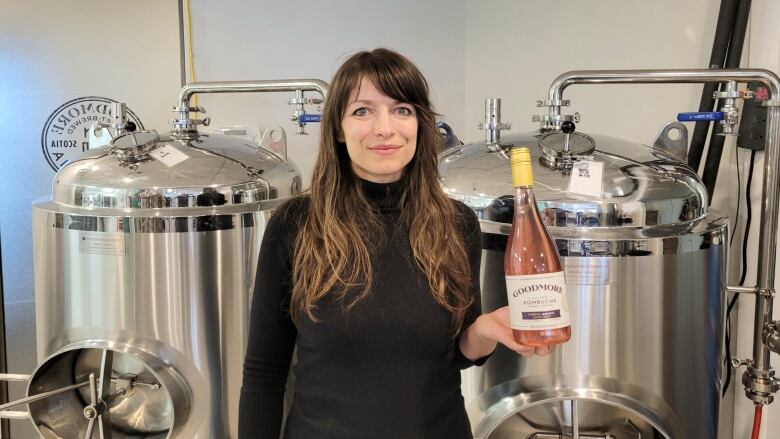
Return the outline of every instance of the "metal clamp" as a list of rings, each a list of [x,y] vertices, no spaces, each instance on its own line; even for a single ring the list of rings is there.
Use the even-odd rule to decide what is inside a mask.
[[[196,112],[204,114],[206,113],[206,109],[202,106],[193,107],[191,106],[182,107],[172,106],[171,111],[176,112]]]
[[[755,96],[755,92],[748,90],[730,90],[728,88],[724,91],[719,91],[713,92],[713,99],[725,99],[729,98],[734,99],[753,99]],[[735,82],[731,81],[730,83],[736,84]]]
[[[209,126],[211,121],[211,117],[207,117],[203,119],[172,119],[171,122],[175,129],[195,129],[198,125]]]
[[[570,100],[566,99],[568,100],[538,100],[536,101],[536,105],[537,107],[564,106],[568,107],[570,104]]]
[[[775,372],[770,366],[768,370],[757,369],[751,364],[744,373],[742,379],[742,383],[745,388],[746,397],[758,404],[763,405],[767,405],[772,403],[774,399],[773,394],[780,390],[780,381],[774,378]]]
[[[579,123],[581,119],[580,112],[576,112],[572,115],[563,114],[553,115],[532,115],[532,122],[540,122],[540,129],[544,131],[550,130],[559,129],[563,122],[572,122]]]
[[[199,125],[205,126],[209,126],[211,121],[210,116],[203,119],[199,119],[194,117],[189,117],[190,113],[198,113],[205,114],[206,112],[205,108],[201,106],[194,107],[190,106],[172,106],[171,111],[179,114],[180,115],[184,114],[188,115],[188,118],[177,118],[170,120],[175,132],[179,134],[190,132],[196,132]],[[190,136],[182,135],[179,137],[188,138]]]
[[[288,98],[288,105],[319,105],[323,103],[323,100],[318,98],[311,98],[307,97],[297,96],[296,92],[296,98]]]

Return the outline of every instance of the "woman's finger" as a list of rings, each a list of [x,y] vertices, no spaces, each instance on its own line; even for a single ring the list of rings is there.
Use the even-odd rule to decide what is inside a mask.
[[[518,345],[520,349],[516,350],[516,352],[521,355],[525,357],[531,357],[534,355],[534,351],[535,351],[534,347],[526,346],[522,345]]]
[[[510,324],[510,315],[508,305],[496,310],[491,313],[494,320],[501,323],[502,328],[495,331],[496,340],[510,349],[525,357],[532,357],[534,354],[542,356],[549,355],[554,349],[554,345],[541,346],[537,347],[523,345],[516,342],[513,336]]]
[[[510,349],[525,357],[529,357],[534,355],[535,349],[533,346],[527,346],[516,342],[510,332],[507,337],[502,337],[502,340],[499,340],[500,342]]]
[[[540,346],[535,348],[535,352],[536,354],[541,356],[545,356],[551,353],[554,349],[554,345],[548,345],[544,346]]]

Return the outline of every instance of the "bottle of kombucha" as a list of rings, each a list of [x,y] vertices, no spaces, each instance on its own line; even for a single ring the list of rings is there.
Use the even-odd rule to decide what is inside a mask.
[[[533,179],[530,152],[528,148],[512,148],[510,155],[513,184],[515,191],[514,216],[506,250],[504,263],[511,324],[515,340],[519,343],[530,346],[542,346],[563,343],[570,339],[571,329],[564,273],[554,242],[544,225],[540,216],[533,193]]]

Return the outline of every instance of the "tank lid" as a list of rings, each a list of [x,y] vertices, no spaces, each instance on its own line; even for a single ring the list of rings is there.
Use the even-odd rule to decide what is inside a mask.
[[[65,206],[94,209],[168,209],[238,205],[289,197],[301,191],[301,179],[297,167],[273,151],[259,147],[247,138],[217,134],[202,134],[192,139],[173,138],[170,134],[160,135],[152,130],[119,135],[108,146],[89,150],[62,168],[55,177],[52,194],[53,202]]]
[[[501,139],[504,145],[529,147],[531,151],[535,184],[534,191],[540,212],[547,226],[586,228],[639,228],[675,224],[694,220],[707,214],[708,200],[704,186],[698,176],[683,162],[663,150],[604,136],[571,133],[569,141],[569,151],[578,157],[569,168],[555,165],[554,161],[560,159],[561,146],[565,139],[561,132],[546,133],[532,132],[505,136]],[[475,143],[448,149],[440,155],[440,170],[444,188],[451,197],[462,201],[475,211],[482,222],[484,231],[506,234],[512,220],[514,197],[510,167],[507,159],[489,151],[485,143]],[[597,175],[598,181],[586,188],[578,177],[582,166],[589,166],[588,171]]]

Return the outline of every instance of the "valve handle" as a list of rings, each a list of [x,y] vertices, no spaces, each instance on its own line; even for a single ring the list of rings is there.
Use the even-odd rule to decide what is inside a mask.
[[[301,123],[317,123],[321,122],[321,114],[303,114],[298,117],[298,121]]]
[[[570,121],[565,121],[561,123],[561,131],[566,134],[569,134],[575,131],[576,126],[574,122]]]
[[[681,122],[692,121],[720,121],[724,119],[724,112],[683,112],[677,114],[677,120]]]

